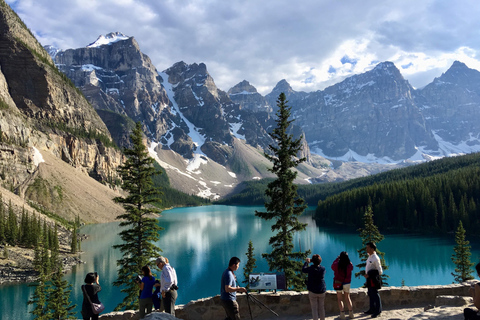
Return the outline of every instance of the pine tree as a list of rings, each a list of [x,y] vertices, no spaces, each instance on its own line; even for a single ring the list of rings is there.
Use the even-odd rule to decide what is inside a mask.
[[[76,254],[77,252],[77,226],[75,222],[71,235],[72,239],[71,240],[71,252],[72,254]]]
[[[4,244],[6,241],[6,221],[5,210],[2,198],[2,194],[0,192],[0,244]]]
[[[128,192],[128,197],[114,197],[115,202],[122,204],[126,212],[116,218],[123,220],[119,224],[124,228],[119,234],[123,243],[113,247],[119,248],[123,257],[117,261],[118,269],[118,276],[113,285],[122,287],[120,291],[126,294],[122,302],[114,309],[117,310],[138,308],[138,287],[133,280],[143,266],[148,264],[153,259],[159,256],[161,249],[154,244],[159,240],[159,233],[162,229],[151,215],[161,211],[150,204],[160,202],[156,197],[160,192],[153,187],[152,176],[159,173],[153,166],[154,161],[149,155],[143,141],[141,125],[138,121],[130,137],[132,144],[132,148],[123,150],[127,159],[123,165],[119,167],[119,172],[122,178],[122,188]]]
[[[41,266],[45,275],[49,278],[51,270],[51,261],[49,251],[46,244],[45,243],[45,239],[41,239],[43,240],[41,244]]]
[[[8,214],[6,234],[6,242],[10,244],[11,245],[16,245],[18,234],[18,230],[17,219],[15,214],[13,210],[13,206],[11,202],[10,200],[8,210]]]
[[[46,304],[46,276],[40,267],[40,272],[39,277],[37,283],[32,286],[35,286],[35,290],[33,294],[27,303],[29,305],[34,305],[33,310],[29,312],[34,316],[33,319],[40,320],[48,320],[50,319],[47,313]]]
[[[362,241],[362,249],[357,250],[361,263],[355,266],[362,270],[359,272],[355,273],[355,277],[359,277],[365,275],[365,270],[366,262],[368,258],[368,254],[365,248],[367,243],[372,242],[378,245],[378,243],[382,241],[384,237],[379,231],[376,225],[374,224],[372,207],[368,206],[366,210],[363,218],[364,224],[364,228],[357,229],[360,233],[360,237]],[[382,277],[383,285],[388,286],[387,279],[390,277],[384,273],[389,268],[386,264],[384,259],[385,253],[378,251],[378,246],[376,251],[380,258],[381,264],[383,271]]]
[[[246,255],[247,257],[247,261],[244,268],[243,267],[244,275],[244,279],[243,283],[246,283],[246,288],[249,289],[249,274],[251,274],[257,266],[256,265],[256,259],[254,258],[255,254],[254,253],[254,249],[252,241],[250,239],[249,243],[248,248]]]
[[[457,244],[454,248],[454,253],[451,258],[454,264],[456,265],[455,272],[451,273],[454,277],[454,281],[460,283],[473,279],[472,272],[473,272],[471,268],[475,264],[470,261],[471,254],[469,242],[465,238],[465,230],[462,221],[460,221],[455,235],[455,240]]]
[[[265,154],[266,158],[273,163],[273,168],[268,169],[278,177],[268,185],[265,193],[269,199],[265,203],[266,212],[255,211],[255,215],[266,220],[275,220],[271,230],[278,233],[270,238],[269,243],[273,248],[271,253],[263,253],[262,257],[266,259],[270,270],[285,273],[287,288],[298,290],[304,288],[304,276],[301,272],[303,261],[311,252],[293,252],[293,235],[297,232],[305,230],[306,224],[300,223],[298,218],[307,207],[302,198],[298,197],[297,186],[293,183],[298,173],[292,170],[306,159],[304,158],[299,159],[297,155],[301,149],[301,138],[293,140],[293,135],[286,133],[293,120],[289,120],[291,113],[291,107],[287,106],[286,95],[282,92],[277,100],[278,109],[276,113],[276,126],[270,135],[276,142],[278,146],[270,145],[269,148],[273,155]]]
[[[71,304],[70,298],[70,294],[72,290],[72,286],[67,281],[62,279],[63,275],[63,270],[61,261],[56,260],[57,269],[53,276],[50,285],[47,289],[47,296],[46,307],[49,319],[56,319],[60,320],[69,319],[75,319],[75,312],[72,311],[76,306]]]
[[[55,228],[52,237],[51,235],[51,239],[53,239],[53,243],[52,248],[50,251],[50,260],[51,272],[54,272],[53,273],[57,272],[59,268],[62,268],[62,264],[59,260],[59,243],[57,233],[58,233],[58,229],[57,224],[55,224]]]

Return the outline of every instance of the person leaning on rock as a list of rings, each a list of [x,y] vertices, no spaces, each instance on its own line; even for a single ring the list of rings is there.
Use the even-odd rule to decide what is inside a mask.
[[[480,319],[480,315],[478,313],[480,309],[480,282],[477,282],[471,289],[470,287],[470,292],[473,298],[473,300],[474,306],[478,309],[476,310],[469,308],[465,308],[464,311],[464,318],[467,320],[476,319]],[[477,274],[480,278],[480,263],[478,263],[475,268],[477,272]]]
[[[227,315],[227,319],[232,320],[236,320],[240,319],[239,309],[238,304],[236,300],[236,293],[238,292],[243,293],[247,292],[246,288],[240,287],[237,286],[236,279],[234,272],[238,270],[240,263],[240,259],[237,257],[232,257],[229,262],[229,266],[223,273],[221,279],[220,299],[223,307]]]

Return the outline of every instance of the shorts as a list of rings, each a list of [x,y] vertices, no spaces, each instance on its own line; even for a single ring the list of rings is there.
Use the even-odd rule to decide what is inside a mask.
[[[349,293],[350,291],[351,284],[349,283],[347,284],[343,284],[343,286],[342,290],[336,290],[336,292],[343,293]]]

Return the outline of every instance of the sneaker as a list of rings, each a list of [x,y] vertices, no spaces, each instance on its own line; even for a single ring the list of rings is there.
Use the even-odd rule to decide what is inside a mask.
[[[349,310],[349,319],[354,319],[354,314],[352,310]]]
[[[345,320],[346,318],[345,317],[345,313],[346,312],[342,311],[341,310],[339,319],[341,320]]]
[[[365,314],[370,314],[370,315],[374,313],[373,311],[369,310],[368,310],[363,313]]]

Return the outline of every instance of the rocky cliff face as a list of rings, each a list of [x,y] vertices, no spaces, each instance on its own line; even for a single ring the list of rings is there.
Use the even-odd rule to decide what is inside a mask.
[[[1,1],[0,6],[0,110],[1,114],[0,123],[0,161],[2,184],[9,189],[22,193],[37,170],[39,153],[49,152],[81,171],[102,181],[116,178],[116,167],[122,162],[122,156],[120,151],[109,146],[111,137],[107,128],[98,115],[81,93],[54,65],[50,57],[8,5]]]
[[[431,129],[439,143],[439,147],[445,152],[458,153],[461,149],[465,152],[478,150],[480,146],[480,72],[469,68],[463,63],[456,61],[447,72],[422,89],[417,91],[415,95],[415,100],[425,118],[427,123]]]
[[[112,33],[101,37],[87,47],[62,51],[51,50],[56,66],[72,80],[76,87],[80,88],[95,109],[112,111],[116,113],[126,115],[135,122],[139,120],[143,124],[146,134],[151,138],[157,140],[168,130],[167,122],[174,116],[169,113],[169,100],[161,84],[162,80],[149,58],[140,51],[138,44],[133,37],[128,37],[120,33]],[[129,145],[128,135],[130,127],[119,127],[119,123],[107,121],[111,132],[116,132],[117,143],[123,146]],[[103,112],[99,114],[104,118],[108,115]]]
[[[244,80],[233,87],[227,91],[229,96],[232,101],[238,104],[243,108],[256,112],[272,112],[273,110],[270,105],[262,95],[258,93],[255,87],[251,85],[248,81]]]

